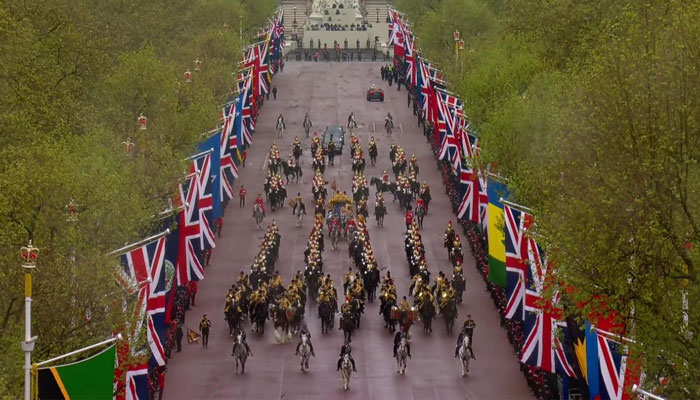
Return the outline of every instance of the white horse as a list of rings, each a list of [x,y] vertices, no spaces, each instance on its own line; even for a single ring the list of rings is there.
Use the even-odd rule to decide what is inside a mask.
[[[309,342],[308,336],[305,334],[301,334],[301,344],[299,347],[299,354],[301,358],[301,371],[304,372],[308,371],[309,367],[309,361],[311,354],[311,348]]]
[[[281,138],[283,134],[285,129],[285,125],[284,121],[281,117],[279,117],[276,124],[277,138]]]
[[[352,371],[352,367],[349,354],[346,353],[343,357],[341,364],[341,371],[343,382],[343,386],[344,390],[349,390],[349,384]]]
[[[399,345],[397,349],[397,373],[401,374],[401,375],[405,374],[405,370],[407,365],[408,352],[406,338],[402,337],[400,341]]]
[[[294,215],[296,216],[297,222],[297,227],[301,227],[304,215],[304,213],[302,209],[302,207],[298,206],[294,209]]]
[[[241,374],[245,374],[245,365],[248,355],[253,356],[243,340],[242,334],[240,332],[236,337],[236,341],[234,342],[232,354],[236,360],[236,374],[238,374],[239,362],[241,366]]]
[[[255,204],[254,209],[253,216],[258,230],[262,228],[262,222],[264,218],[264,214],[262,208],[259,204]]]
[[[471,356],[471,352],[469,348],[469,337],[465,334],[461,345],[458,351],[459,358],[461,363],[462,373],[462,377],[466,376],[469,372],[469,363]]]

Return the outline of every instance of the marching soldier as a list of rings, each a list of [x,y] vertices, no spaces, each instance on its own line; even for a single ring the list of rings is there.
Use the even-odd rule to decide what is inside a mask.
[[[202,336],[202,344],[204,348],[208,347],[208,341],[211,324],[211,322],[208,318],[206,314],[204,314],[202,320],[200,321],[199,328],[200,331]]]

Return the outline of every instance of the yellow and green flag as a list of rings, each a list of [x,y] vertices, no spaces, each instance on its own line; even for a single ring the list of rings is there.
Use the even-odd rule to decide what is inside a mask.
[[[38,399],[93,400],[107,400],[113,398],[114,375],[116,347],[113,345],[93,356],[74,363],[53,367],[38,369]]]
[[[504,288],[507,286],[506,272],[505,243],[505,230],[504,209],[503,205],[500,201],[501,198],[508,199],[509,193],[506,185],[491,178],[490,177],[487,188],[488,196],[488,238],[489,260],[489,269],[488,280]]]

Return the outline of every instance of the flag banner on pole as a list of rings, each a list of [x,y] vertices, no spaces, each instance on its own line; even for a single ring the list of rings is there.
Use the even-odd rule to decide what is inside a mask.
[[[204,183],[205,196],[211,196],[210,204],[206,207],[199,206],[205,210],[211,210],[211,215],[212,219],[208,222],[213,225],[214,221],[222,216],[221,199],[221,176],[220,172],[221,168],[221,150],[222,132],[219,131],[200,144],[198,149],[201,151],[213,150],[210,154],[209,160],[208,175],[206,182],[204,176],[200,177],[200,183]]]
[[[505,228],[504,213],[503,205],[500,201],[501,198],[508,199],[509,193],[506,185],[493,179],[489,179],[488,184],[488,231],[489,269],[488,280],[493,283],[505,288],[507,286],[505,258],[505,236],[504,232]]]
[[[58,399],[75,400],[107,400],[113,398],[114,382],[114,371],[116,352],[116,345],[111,346],[90,357],[73,363],[52,367],[38,369],[38,398],[42,400],[54,400]]]

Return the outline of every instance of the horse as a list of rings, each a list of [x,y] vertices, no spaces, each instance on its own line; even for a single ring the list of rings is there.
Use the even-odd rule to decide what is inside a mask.
[[[340,320],[340,327],[344,332],[344,340],[350,343],[352,334],[356,328],[355,317],[347,313],[343,314]]]
[[[384,126],[386,130],[388,136],[392,134],[392,130],[394,126],[393,124],[393,120],[388,118],[385,118],[385,124]]]
[[[262,227],[262,222],[264,218],[264,214],[262,208],[260,204],[255,204],[254,209],[253,216],[258,229],[259,231]]]
[[[378,152],[376,145],[374,146],[370,146],[368,151],[370,158],[371,164],[373,167],[376,163]]]
[[[372,268],[374,269],[363,271],[363,277],[364,287],[366,292],[368,301],[373,303],[380,278],[379,277],[379,270],[376,268]]]
[[[290,181],[290,178],[296,182],[294,183],[298,183],[299,178],[303,175],[301,167],[296,163],[292,168],[287,161],[283,161],[282,166],[283,172],[285,176],[288,185]]]
[[[285,126],[283,120],[279,120],[279,118],[276,125],[277,138],[281,138],[284,132],[285,128]]]
[[[376,222],[379,226],[383,227],[384,216],[386,215],[386,206],[382,204],[375,206],[375,212]]]
[[[416,215],[418,219],[419,227],[421,230],[423,227],[423,220],[427,212],[424,205],[419,205],[416,209]]]
[[[446,325],[446,329],[448,333],[452,333],[452,331],[454,326],[454,322],[457,316],[457,308],[454,299],[450,299],[445,307],[441,308],[440,312],[444,320]]]
[[[345,353],[341,362],[341,371],[343,382],[343,390],[349,390],[349,384],[352,371],[352,365],[350,359],[350,355]]]
[[[266,302],[259,301],[251,304],[250,312],[250,316],[251,322],[254,326],[253,330],[259,335],[263,335],[264,333],[265,322],[268,317],[268,306]]]
[[[322,325],[322,334],[326,334],[329,333],[333,326],[334,318],[334,311],[332,305],[330,301],[324,301],[318,304],[318,310],[319,315]]]
[[[301,334],[301,342],[298,353],[301,359],[301,371],[306,372],[309,368],[309,360],[311,356],[311,349],[308,336],[305,334]]]
[[[288,309],[284,309],[278,306],[274,306],[273,316],[274,315],[273,321],[275,330],[275,336],[278,343],[286,343],[290,341],[292,336],[290,328],[290,320],[289,316],[293,316],[295,311],[293,307],[289,307]]]
[[[334,224],[333,224],[329,234],[331,239],[332,249],[335,250],[337,249],[338,242],[341,235],[340,225],[338,223]]]
[[[299,227],[301,227],[304,214],[304,211],[301,206],[298,206],[294,208],[294,214],[296,218],[297,222],[296,226]]]
[[[458,351],[458,354],[461,365],[462,372],[461,375],[462,377],[466,376],[469,372],[469,365],[470,359],[472,355],[469,346],[470,343],[468,335],[464,335],[461,346]]]
[[[249,349],[243,339],[243,334],[239,333],[236,337],[236,341],[234,343],[232,351],[232,356],[234,356],[236,360],[236,374],[238,374],[239,362],[241,366],[241,374],[245,374],[245,365],[248,355],[253,356],[252,352]]]
[[[452,286],[455,290],[455,293],[460,304],[463,300],[463,294],[465,290],[465,282],[464,277],[460,274],[455,274],[452,281]]]
[[[402,335],[400,341],[397,351],[396,357],[397,361],[397,373],[404,375],[407,364],[408,353],[406,337]]]
[[[397,322],[391,318],[391,311],[392,307],[396,306],[396,301],[392,299],[390,300],[382,300],[382,304],[380,306],[380,313],[384,318],[385,323],[385,327],[392,333],[395,331]]]
[[[424,327],[424,333],[432,333],[432,321],[435,316],[435,308],[433,303],[429,301],[423,301],[418,311],[419,311],[420,316],[423,321]]]
[[[299,165],[299,160],[303,153],[303,150],[300,144],[295,144],[297,145],[294,145],[292,152],[296,164]]]
[[[235,331],[239,331],[241,326],[242,313],[239,309],[239,305],[233,300],[227,304],[225,308],[225,318],[228,323],[229,327],[229,336],[232,337]]]
[[[375,186],[377,193],[391,192],[393,196],[393,201],[396,201],[397,197],[396,189],[397,191],[397,186],[395,182],[385,183],[380,179],[376,177],[372,177],[370,180],[370,185]]]

